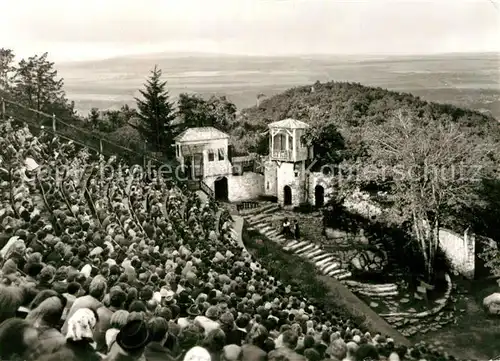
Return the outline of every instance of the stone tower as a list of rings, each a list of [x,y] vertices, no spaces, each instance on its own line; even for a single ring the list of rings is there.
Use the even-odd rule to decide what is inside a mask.
[[[277,197],[280,204],[284,206],[297,206],[306,201],[308,188],[309,177],[307,173],[306,164],[308,159],[312,159],[313,155],[312,148],[307,145],[304,138],[305,133],[309,125],[301,121],[290,119],[287,119],[269,124],[269,157],[265,169],[265,173],[264,186],[266,195]]]

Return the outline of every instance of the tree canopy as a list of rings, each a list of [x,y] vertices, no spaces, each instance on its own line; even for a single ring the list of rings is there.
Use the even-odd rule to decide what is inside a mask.
[[[423,119],[438,119],[444,116],[451,121],[457,122],[473,129],[475,133],[481,136],[495,132],[500,139],[499,124],[493,117],[476,111],[462,108],[447,104],[443,104],[426,101],[407,93],[402,93],[379,88],[364,86],[358,83],[333,82],[323,83],[316,82],[313,86],[306,86],[296,87],[261,101],[258,107],[253,107],[242,110],[233,127],[232,131],[237,147],[243,150],[258,142],[256,138],[264,138],[268,136],[260,133],[266,132],[268,123],[288,118],[292,118],[315,124],[319,126],[329,123],[333,123],[344,137],[346,142],[356,142],[357,130],[373,124],[381,124],[388,120],[396,110],[404,108],[416,113]]]
[[[21,59],[16,65],[14,62],[14,52],[9,49],[2,48],[0,51],[0,90],[4,91],[8,97],[25,106],[35,110],[65,118],[74,118],[74,104],[68,101],[64,89],[64,83],[63,79],[58,77],[57,69],[55,70],[54,63],[48,60],[48,53],[32,56],[26,59]]]
[[[207,100],[196,94],[181,93],[179,97],[178,102],[178,113],[183,121],[183,128],[213,126],[220,130],[225,132],[229,131],[231,126],[233,126],[236,118],[236,106],[224,96],[212,96]]]
[[[473,204],[482,205],[484,200],[478,196],[484,179],[492,179],[496,177],[495,161],[498,157],[498,151],[495,143],[490,136],[480,138],[473,134],[470,129],[461,124],[448,121],[443,118],[437,120],[421,119],[418,115],[401,109],[381,125],[373,125],[364,130],[364,138],[369,150],[362,160],[362,165],[357,161],[346,160],[340,165],[349,171],[348,177],[343,178],[344,185],[354,182],[361,186],[371,182],[385,186],[385,196],[393,203],[386,221],[401,226],[408,224],[424,259],[428,278],[432,277],[439,240],[439,231],[445,217],[450,211],[461,210],[464,206],[469,207]],[[336,187],[343,186],[337,182]]]

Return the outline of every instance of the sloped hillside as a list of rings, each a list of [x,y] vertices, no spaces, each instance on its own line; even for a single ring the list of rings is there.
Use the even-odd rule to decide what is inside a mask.
[[[446,117],[453,121],[458,121],[474,128],[478,135],[496,133],[500,134],[499,124],[493,117],[474,110],[466,109],[447,104],[442,104],[425,101],[408,93],[401,93],[384,89],[365,86],[358,83],[333,82],[323,83],[293,88],[261,102],[260,107],[254,107],[243,109],[232,131],[234,143],[238,149],[248,149],[266,152],[265,143],[267,136],[262,134],[267,128],[267,123],[290,117],[305,121],[313,125],[321,125],[333,121],[339,130],[362,128],[364,124],[384,122],[396,110],[403,108],[417,112],[420,116],[435,119]]]

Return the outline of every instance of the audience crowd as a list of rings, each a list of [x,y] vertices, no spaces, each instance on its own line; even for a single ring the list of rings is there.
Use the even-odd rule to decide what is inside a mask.
[[[65,361],[88,360],[116,360],[279,361],[453,360],[435,345],[420,344],[411,348],[397,345],[385,335],[370,333],[321,305],[269,275],[231,236],[231,216],[211,200],[203,205],[197,196],[176,182],[152,173],[146,175],[114,157],[106,158],[41,131],[35,137],[25,125],[11,119],[0,124],[0,361],[15,360]]]

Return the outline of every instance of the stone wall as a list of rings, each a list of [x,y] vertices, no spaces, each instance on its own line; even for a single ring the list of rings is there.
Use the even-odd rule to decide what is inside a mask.
[[[330,199],[330,195],[333,191],[331,184],[331,176],[327,176],[320,172],[309,172],[308,187],[309,191],[307,195],[307,201],[312,205],[316,205],[315,194],[315,190],[316,186],[322,186],[324,190],[324,204],[328,203]]]
[[[216,176],[206,176],[208,177],[204,177],[203,180],[210,188],[213,192],[215,189],[215,185],[214,183],[215,181],[220,179],[222,177]],[[226,176],[226,177],[229,181],[229,177]]]
[[[265,189],[264,190],[264,194],[268,196],[272,196],[276,197],[277,195],[277,166],[275,162],[268,160],[266,160],[264,166],[265,166],[264,177],[264,185]]]
[[[280,162],[277,167],[277,192],[278,202],[284,206],[284,190],[286,186],[291,187],[292,200],[291,205],[298,206],[305,201],[305,183],[306,175],[304,163],[296,163]]]
[[[298,176],[295,176],[295,169],[293,163],[281,163],[278,167],[275,162],[270,162],[273,163],[266,167],[265,185],[266,189],[269,181],[270,188],[265,190],[265,194],[272,195],[277,195],[279,203],[283,204],[284,188],[287,184],[292,190],[292,205],[297,206],[304,201],[308,201],[310,204],[315,205],[315,187],[319,185],[323,187],[324,191],[324,204],[328,202],[333,191],[331,184],[331,176],[318,172],[311,172],[305,177],[306,172],[299,172]],[[475,237],[471,234],[467,233],[461,236],[449,230],[441,229],[439,234],[440,240],[440,246],[449,259],[455,271],[469,278],[473,278],[475,270]],[[358,191],[348,198],[344,204],[349,211],[363,216],[367,218],[376,218],[384,212],[375,202],[371,201],[368,193]]]
[[[292,212],[281,212],[270,218],[270,221],[274,229],[281,230],[282,226],[283,220],[286,217],[292,220],[297,220],[299,224],[300,232],[303,238],[314,242],[323,240],[323,225],[322,218],[316,215],[304,214]]]
[[[264,177],[262,174],[251,172],[246,172],[241,175],[232,175],[228,177],[228,195],[229,201],[233,202],[245,200],[255,199],[262,195],[264,191]]]
[[[350,212],[358,214],[368,219],[372,219],[382,214],[382,209],[378,206],[374,202],[370,200],[370,195],[365,192],[356,191],[344,201],[344,205]]]
[[[474,278],[475,264],[475,237],[466,231],[463,236],[446,229],[441,229],[439,233],[440,243],[440,247],[451,262],[451,264],[455,271],[470,279]]]

